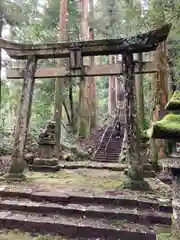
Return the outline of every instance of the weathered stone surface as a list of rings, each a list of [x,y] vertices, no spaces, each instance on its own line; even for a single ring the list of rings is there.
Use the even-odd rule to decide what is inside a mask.
[[[124,171],[127,167],[127,165],[125,164],[114,163],[98,162],[93,161],[87,162],[87,161],[85,162],[76,162],[66,163],[68,162],[60,163],[59,165],[61,170],[62,169],[78,169],[82,168],[91,169],[98,169],[114,171]],[[145,164],[144,167],[144,174],[145,178],[150,178],[155,177],[155,173],[156,172],[152,171],[152,167],[151,164]]]
[[[44,158],[51,159],[53,156],[53,150],[55,145],[49,142],[48,141],[45,145],[45,143],[40,145],[39,143],[39,154],[40,158]]]
[[[121,222],[116,226],[112,224],[112,222],[105,219],[83,218],[65,217],[65,216],[35,214],[31,215],[32,214],[23,214],[12,212],[10,216],[7,216],[5,222],[0,217],[1,223],[1,227],[6,228],[11,228],[9,229],[15,228],[21,229],[24,231],[28,231],[32,232],[32,229],[38,233],[43,233],[60,234],[68,236],[77,237],[89,237],[87,238],[96,237],[105,237],[109,239],[125,239],[129,240],[133,238],[135,240],[155,240],[155,233],[148,228],[142,225],[134,224],[130,224]]]
[[[118,75],[122,75],[122,66],[120,61],[118,64],[104,64],[88,66],[84,66],[83,76],[87,77],[98,76],[107,76]],[[42,79],[49,78],[65,78],[69,77],[69,73],[68,69],[63,66],[62,67],[56,68],[38,68],[35,74],[35,78],[44,78]],[[152,62],[145,61],[141,62],[134,61],[135,67],[135,73],[153,73],[157,72],[157,68],[156,63]],[[8,67],[7,72],[7,78],[10,79],[22,79],[23,77],[22,69],[20,68],[13,68],[9,69]],[[75,70],[71,73],[71,76],[76,77],[81,77],[82,75],[83,74],[79,71]]]
[[[172,203],[173,209],[173,222],[172,229],[173,239],[179,239],[180,231],[180,178],[179,174],[174,176],[173,175],[173,180],[172,184],[173,190],[173,199]]]
[[[158,175],[159,180],[160,180],[164,183],[170,185],[172,184],[172,176],[166,172],[162,172],[159,174]]]
[[[0,196],[3,197],[13,197],[27,198],[28,200],[40,202],[41,201],[45,202],[47,201],[52,203],[56,203],[89,204],[89,205],[96,204],[107,205],[111,204],[114,206],[121,206],[133,208],[131,207],[137,207],[141,209],[156,209],[163,208],[163,212],[172,212],[171,207],[169,206],[163,206],[163,204],[159,203],[155,200],[142,198],[143,197],[135,197],[128,195],[130,194],[120,196],[104,195],[96,195],[80,193],[73,193],[69,195],[62,191],[58,192],[42,192],[38,191],[31,193],[29,193],[22,189],[22,191],[8,191],[0,192]]]
[[[60,170],[60,166],[58,165],[54,166],[40,165],[30,165],[29,168],[29,170],[33,171],[44,172],[56,172]]]
[[[51,122],[51,120],[47,125],[45,129],[41,131],[40,135],[39,136],[39,157],[34,159],[33,161],[29,167],[29,169],[34,171],[51,172],[55,172],[59,170],[60,170],[60,168],[58,164],[58,159],[54,158],[53,157],[53,152],[55,144],[55,122]]]
[[[46,127],[44,127],[46,128],[42,130],[39,136],[39,145],[55,145],[55,122],[53,121],[49,121]]]
[[[46,192],[36,192],[31,195],[31,200],[38,201],[47,201],[55,203],[58,202],[63,202],[61,203],[69,201],[69,196],[67,194],[59,193],[61,194],[56,193]]]
[[[48,159],[50,158],[35,158],[33,164],[34,165],[41,165],[50,166],[54,166],[58,165],[58,159],[54,158]]]
[[[12,213],[9,211],[0,211],[0,219],[4,219]]]

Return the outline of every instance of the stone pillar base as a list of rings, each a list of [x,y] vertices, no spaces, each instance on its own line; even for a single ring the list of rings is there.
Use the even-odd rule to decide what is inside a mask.
[[[57,158],[35,158],[33,162],[33,165],[40,165],[53,166],[58,165],[59,162]]]
[[[32,165],[29,166],[29,169],[32,171],[49,172],[55,172],[60,170],[59,162],[57,158],[50,158],[52,159],[44,158],[35,158]]]

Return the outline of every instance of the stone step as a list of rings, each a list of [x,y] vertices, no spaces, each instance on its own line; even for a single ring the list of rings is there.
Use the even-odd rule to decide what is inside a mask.
[[[98,153],[96,157],[113,157],[111,158],[116,157],[116,159],[118,155],[119,157],[119,153],[117,154],[112,154],[108,153],[110,154],[106,153],[106,156],[104,153],[102,154],[99,153],[99,155]]]
[[[82,162],[77,164],[76,162],[72,162],[71,164],[63,163],[65,164],[61,163],[60,164],[60,169],[76,169],[81,168],[94,169],[98,169],[102,170],[102,169],[106,170],[115,171],[123,171],[126,167],[126,165],[122,164],[118,164],[117,160],[116,163],[103,163],[97,162],[94,160],[89,163],[82,164],[84,163]]]
[[[159,173],[158,176],[159,180],[166,184],[171,185],[172,183],[172,176],[166,173]]]
[[[84,194],[86,193],[81,194],[71,193],[71,195],[66,194],[63,192],[58,192],[60,191],[54,192],[32,192],[31,190],[25,189],[20,190],[22,191],[0,190],[0,195],[1,199],[4,198],[11,198],[13,201],[13,197],[16,201],[17,198],[24,199],[28,199],[29,201],[42,202],[46,202],[62,204],[80,204],[103,205],[110,205],[127,208],[136,208],[144,210],[149,210],[147,211],[154,209],[158,211],[169,213],[172,213],[172,206],[167,204],[163,206],[162,204],[160,205],[156,200],[148,198],[138,197],[135,198],[134,195],[131,195],[128,193],[123,194],[116,196],[105,194],[100,195]]]
[[[106,154],[104,150],[102,150],[98,152],[97,155],[103,155],[101,156],[109,155],[113,155],[111,156],[115,155],[119,155],[120,153],[121,152],[116,150],[112,151],[106,151]]]
[[[117,163],[118,161],[118,159],[113,159],[109,160],[111,159],[101,158],[97,158],[94,160],[100,162],[113,163]]]
[[[72,237],[86,237],[91,238],[93,237],[100,238],[104,237],[109,240],[110,239],[142,240],[156,240],[156,235],[151,228],[149,228],[143,225],[126,223],[125,221],[109,220],[103,218],[101,219],[87,218],[83,217],[81,218],[65,216],[54,214],[42,214],[32,213],[34,214],[27,213],[23,213],[16,211],[0,211],[0,215],[1,227],[4,229],[19,229],[28,232],[34,232],[44,234],[44,233],[59,234],[63,236]]]
[[[95,160],[91,161],[87,162],[89,163],[85,162],[85,163],[81,161],[82,162],[73,162],[70,164],[68,163],[67,165],[66,163],[61,165],[61,164],[59,165],[63,167],[65,164],[65,167],[69,165],[80,166],[89,168],[93,167],[91,168],[102,168],[100,167],[105,168],[109,168],[117,170],[126,168],[127,166],[126,164],[120,163],[119,162],[115,163],[99,163],[97,160],[97,162]],[[152,165],[149,163],[145,163],[144,166],[144,170],[150,170],[152,169]]]
[[[121,150],[118,148],[114,148],[110,149],[108,149],[107,148],[106,153],[114,153],[119,154]],[[100,152],[104,153],[105,151],[104,152],[105,149],[101,150]]]
[[[122,143],[122,139],[116,139],[116,138],[114,138],[109,142],[109,137],[106,138],[104,138],[104,141],[101,143],[102,145],[106,145],[107,146],[107,143],[108,143],[108,146],[110,146],[112,143],[117,145],[119,145],[120,143]],[[108,142],[109,142],[109,143]]]
[[[102,159],[106,159],[113,160],[113,159],[116,160],[118,159],[119,155],[108,155],[108,153],[105,157],[105,155],[100,155],[98,154],[96,158]]]
[[[110,142],[109,141],[109,137],[107,137],[102,140],[104,141],[100,143],[103,144],[107,145],[107,143],[109,142],[108,146],[109,144],[110,146],[112,142],[113,143],[119,145],[117,144],[122,143],[123,139],[119,138],[121,139],[117,139],[114,137],[112,138]]]
[[[103,159],[111,161],[112,159],[112,161],[115,160],[116,160],[117,163],[118,157],[116,154],[116,158],[114,155],[113,157],[109,156],[105,155],[107,156],[101,155],[98,154],[96,158],[95,157],[95,161],[97,159]]]
[[[118,152],[122,149],[118,146],[111,146],[113,147],[108,147],[107,150],[107,152],[111,152],[116,151],[114,152]]]
[[[60,166],[59,165],[55,166],[41,165],[29,165],[29,169],[30,171],[45,172],[56,172],[60,170]]]
[[[106,155],[103,153],[97,153],[96,157],[113,157],[111,158],[116,157],[116,159],[118,155],[119,157],[119,152],[115,154],[113,153],[114,154],[108,153],[106,153]]]
[[[113,150],[116,151],[120,151],[122,149],[118,146],[120,145],[112,147]],[[101,146],[98,151],[105,151],[106,146]],[[108,151],[112,148],[108,147],[107,150]]]
[[[128,222],[141,224],[149,226],[153,224],[168,225],[170,226],[172,224],[171,219],[171,214],[158,211],[154,210],[144,210],[137,208],[126,208],[122,206],[103,205],[97,204],[99,205],[85,204],[64,204],[45,202],[42,203],[29,200],[30,199],[14,199],[10,198],[6,199],[0,198],[0,209],[3,210],[15,211],[19,211],[27,213],[54,214],[59,214],[67,216],[85,217],[99,218],[103,218],[111,220],[115,219],[118,220],[124,220]]]
[[[107,147],[107,150],[110,150],[112,148],[114,150],[118,150],[118,152],[121,148],[120,149],[120,144],[117,145],[113,146],[108,145],[110,146]],[[105,151],[106,145],[102,146],[104,145],[100,146],[99,150]]]
[[[123,142],[110,142],[107,147],[107,142],[109,141],[105,141],[103,144],[102,142],[100,147],[104,147],[105,149],[105,147],[109,148],[114,146],[115,147],[121,148],[120,147],[122,143]]]
[[[120,152],[120,149],[111,150],[107,150],[105,153],[105,149],[102,149],[96,153],[99,154],[103,154],[101,155],[109,154],[113,154],[111,155],[116,154],[117,155],[118,154],[119,156]]]
[[[118,163],[119,158],[118,157],[114,158],[116,157],[111,158],[113,157],[98,157],[94,160],[97,161],[101,162],[105,162],[109,163],[107,162],[112,163]]]
[[[114,160],[113,159],[117,160],[119,156],[119,154],[115,155],[106,154],[108,155],[104,156],[106,155],[99,155],[99,154],[95,157],[100,159],[102,159],[100,158],[107,159],[112,160],[110,159]]]
[[[116,144],[110,143],[112,144],[108,145],[107,150],[111,150],[110,149],[116,150],[116,149],[120,150],[121,143]],[[101,150],[105,150],[106,146],[106,143],[105,145],[100,145],[102,146],[98,149]],[[113,145],[113,146],[112,147],[112,145]]]

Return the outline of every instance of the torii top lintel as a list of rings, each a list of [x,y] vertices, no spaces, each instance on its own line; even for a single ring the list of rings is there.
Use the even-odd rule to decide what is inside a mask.
[[[36,56],[38,59],[57,58],[62,58],[70,56],[70,51],[78,50],[81,51],[82,56],[94,56],[103,55],[120,54],[127,51],[133,53],[147,52],[155,50],[160,42],[165,41],[171,28],[171,24],[166,24],[161,27],[157,29],[141,34],[129,38],[125,38],[102,40],[85,41],[73,42],[55,43],[35,44],[25,44],[10,42],[0,38],[0,48],[4,48],[9,56],[15,59],[26,59],[32,55]]]

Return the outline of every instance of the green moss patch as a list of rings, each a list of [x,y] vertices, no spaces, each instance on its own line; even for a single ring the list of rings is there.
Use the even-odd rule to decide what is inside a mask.
[[[23,188],[32,188],[39,189],[44,192],[51,191],[55,191],[60,188],[64,192],[66,191],[67,193],[78,192],[104,193],[104,192],[113,190],[118,189],[122,189],[122,178],[123,172],[119,172],[107,170],[87,169],[80,168],[82,169],[68,170],[62,170],[58,172],[54,173],[28,172],[26,174],[27,178],[26,181],[20,183],[8,182],[2,178],[1,181],[1,185],[5,184],[3,187],[10,190],[20,190]]]
[[[149,138],[167,139],[180,139],[180,115],[173,114],[169,114],[166,116],[161,120],[153,123],[151,128],[147,131],[147,134]]]
[[[172,235],[169,233],[159,233],[161,234],[157,234],[157,240],[171,240],[172,239]]]
[[[67,238],[58,236],[44,235],[45,236],[40,235],[32,236],[31,234],[27,233],[20,232],[19,230],[8,231],[2,230],[4,231],[0,231],[0,240],[67,240]],[[35,235],[34,233],[33,235]]]
[[[180,91],[176,90],[167,104],[165,108],[166,110],[171,111],[180,110]]]

